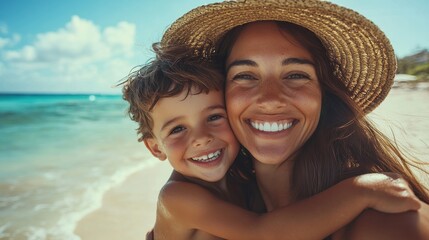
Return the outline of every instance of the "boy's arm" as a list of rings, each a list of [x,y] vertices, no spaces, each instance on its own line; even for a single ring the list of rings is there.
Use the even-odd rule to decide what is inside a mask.
[[[345,229],[343,236],[339,239],[356,240],[360,239],[371,240],[396,240],[409,239],[418,240],[429,239],[429,205],[422,203],[422,207],[417,211],[411,211],[403,213],[393,214],[382,213],[369,209],[365,211]]]
[[[195,184],[179,182],[170,183],[162,190],[159,200],[164,209],[164,214],[172,219],[170,221],[177,221],[191,229],[198,229],[226,239],[320,239],[330,234],[348,223],[374,202],[371,187],[367,188],[366,183],[354,178],[346,180],[317,195],[289,206],[261,215],[246,210],[219,199],[210,192]],[[396,211],[404,211],[396,206],[398,202],[407,202],[400,207],[406,210],[413,209],[412,204],[403,197],[394,196],[391,208]],[[385,194],[384,199],[390,199],[389,194]]]
[[[371,208],[388,213],[395,213],[404,212],[410,210],[415,210],[420,207],[420,203],[411,190],[408,185],[399,175],[391,173],[375,173],[371,174],[366,174],[347,179],[322,192],[311,197],[295,203],[286,207],[261,216],[260,221],[264,224],[263,228],[270,232],[275,232],[286,239],[321,239],[331,234],[352,221],[355,218],[366,208]]]

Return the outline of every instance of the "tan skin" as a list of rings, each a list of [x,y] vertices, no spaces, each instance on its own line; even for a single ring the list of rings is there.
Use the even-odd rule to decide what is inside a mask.
[[[254,165],[258,183],[268,210],[271,211],[294,203],[290,190],[291,189],[289,177],[293,168],[294,160],[291,156],[296,151],[307,141],[314,131],[318,123],[321,105],[321,91],[312,61],[310,53],[304,48],[288,33],[279,29],[275,23],[269,22],[260,22],[247,25],[240,33],[231,50],[226,62],[227,75],[225,91],[229,121],[236,136],[242,145],[247,148],[254,157]],[[429,206],[421,201],[422,207],[418,211],[392,215],[370,210],[366,211],[351,223],[334,234],[333,239],[429,239]],[[280,130],[279,125],[283,126]]]
[[[404,182],[392,180],[398,176],[373,175],[369,174],[345,180],[320,194],[301,202],[261,215],[244,209],[243,199],[233,197],[242,196],[239,185],[236,189],[227,189],[224,177],[238,150],[238,144],[229,126],[224,105],[224,99],[221,92],[211,91],[207,94],[203,93],[187,95],[183,92],[177,96],[160,99],[151,112],[154,122],[153,131],[155,138],[145,139],[146,145],[154,156],[162,160],[168,160],[175,170],[161,191],[159,197],[156,223],[154,229],[156,239],[268,239],[316,239],[321,238],[350,221],[364,209],[369,207],[388,212],[399,212],[419,208],[418,202]],[[220,150],[221,154],[212,161],[198,161],[205,156]],[[305,231],[309,226],[313,227],[313,231]],[[330,199],[332,195],[336,196],[335,200]]]
[[[256,24],[245,28],[241,33],[235,43],[227,60],[226,101],[231,127],[242,145],[246,147],[255,159],[254,164],[259,185],[264,197],[265,202],[269,210],[284,206],[290,202],[289,181],[285,176],[290,176],[294,161],[285,161],[291,154],[302,146],[316,129],[321,109],[321,92],[312,59],[308,51],[287,39],[292,39],[292,35],[285,37],[274,24]],[[283,129],[275,132],[258,129],[252,125],[283,125]]]
[[[342,239],[359,240],[357,239],[376,240],[405,239],[422,240],[429,239],[429,205],[422,203],[421,208],[417,211],[412,211],[404,213],[391,214],[387,214],[372,210],[367,210],[349,225],[339,230],[334,236],[334,240]]]

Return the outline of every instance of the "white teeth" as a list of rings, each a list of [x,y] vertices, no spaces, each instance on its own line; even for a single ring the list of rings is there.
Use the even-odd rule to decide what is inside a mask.
[[[260,123],[254,122],[250,122],[252,126],[253,127],[261,131],[268,132],[278,132],[289,128],[294,124],[291,122],[287,123],[283,123],[273,122],[274,123],[266,122],[258,122]]]
[[[263,131],[271,131],[270,124],[267,122],[265,122],[263,126]]]
[[[221,150],[217,150],[216,152],[210,153],[209,154],[196,157],[192,158],[191,159],[195,161],[204,162],[208,162],[212,161],[216,159],[220,156],[221,152]]]
[[[273,123],[271,126],[271,131],[276,131],[274,132],[279,131],[279,128],[277,123]]]

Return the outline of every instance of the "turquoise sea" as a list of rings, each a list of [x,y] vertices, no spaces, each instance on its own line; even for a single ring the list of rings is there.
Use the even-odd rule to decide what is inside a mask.
[[[126,112],[127,103],[118,95],[86,95],[0,94],[0,239],[27,239],[31,240],[44,239],[79,239],[73,233],[77,221],[90,212],[100,206],[103,193],[111,187],[119,183],[132,173],[153,163],[143,144],[137,142],[136,124],[130,120]]]
[[[156,163],[147,151],[142,143],[137,142],[136,124],[130,120],[126,113],[127,103],[118,95],[86,95],[0,94],[0,240],[76,240],[80,238],[73,233],[78,221],[86,215],[101,206],[103,194],[112,187],[117,185],[134,172]],[[396,138],[408,148],[414,151],[423,160],[429,162],[429,85],[421,89],[393,89],[385,100],[369,117],[389,135],[394,132]],[[424,176],[424,183],[429,186],[428,176]],[[141,183],[143,187],[149,183]]]

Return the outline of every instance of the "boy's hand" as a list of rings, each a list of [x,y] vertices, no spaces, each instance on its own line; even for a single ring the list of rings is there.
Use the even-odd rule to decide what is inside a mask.
[[[369,201],[368,207],[386,213],[398,213],[413,210],[417,210],[420,208],[421,204],[419,200],[410,188],[407,182],[402,178],[400,174],[392,173],[370,173],[354,177],[353,182],[360,188],[361,188]]]

